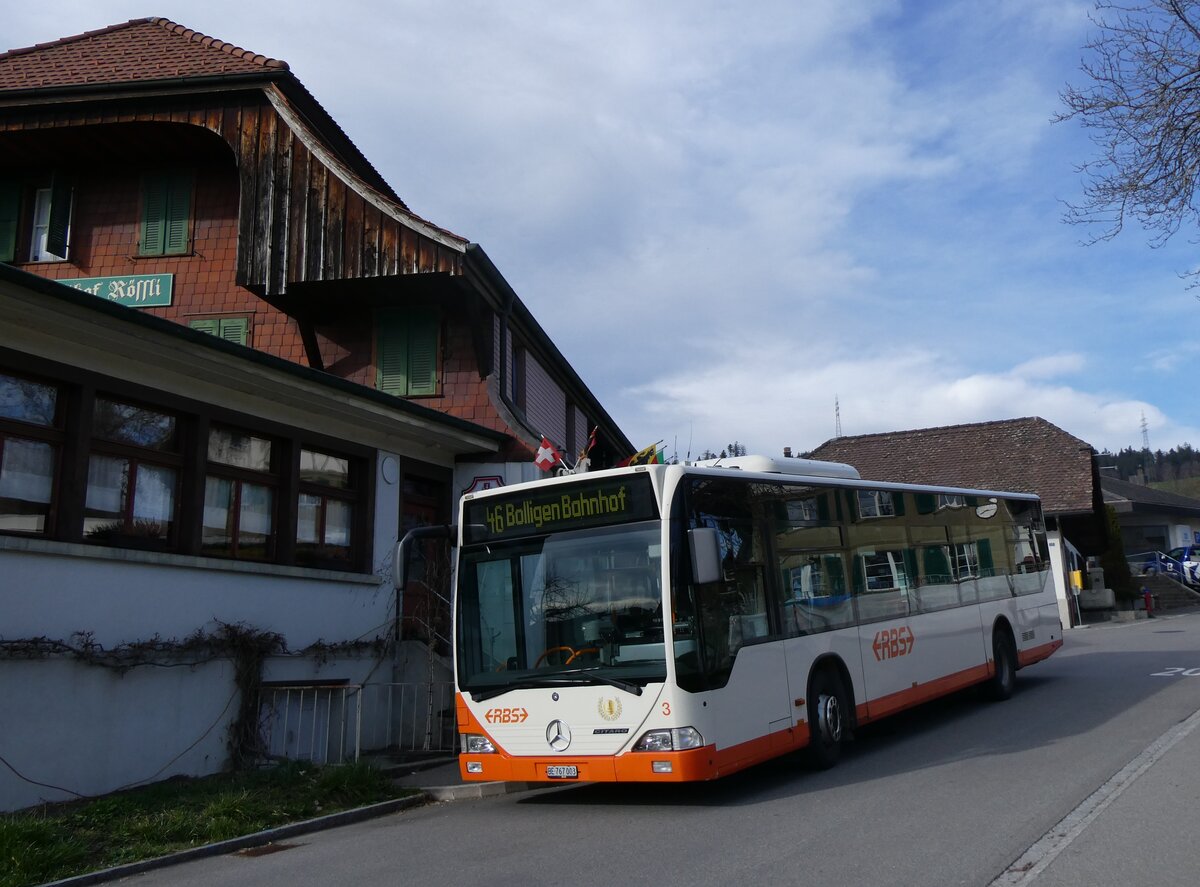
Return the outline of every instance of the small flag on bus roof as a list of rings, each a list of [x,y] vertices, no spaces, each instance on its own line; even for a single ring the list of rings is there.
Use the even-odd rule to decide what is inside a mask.
[[[562,462],[561,456],[555,448],[547,438],[543,435],[538,451],[534,460],[534,464],[540,469],[544,471],[549,471]]]
[[[665,461],[662,453],[658,448],[659,441],[644,448],[618,464],[618,467],[646,464],[663,464]]]

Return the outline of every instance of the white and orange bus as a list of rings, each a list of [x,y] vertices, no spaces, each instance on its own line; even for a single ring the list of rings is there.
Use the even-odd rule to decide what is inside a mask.
[[[784,753],[804,749],[817,766],[832,766],[855,727],[976,683],[1001,700],[1012,693],[1017,669],[1048,657],[1063,644],[1041,512],[1035,495],[863,481],[850,466],[797,459],[772,460],[753,456],[699,464],[641,466],[553,478],[466,495],[460,505],[454,627],[460,770],[465,780],[678,782],[716,778]]]

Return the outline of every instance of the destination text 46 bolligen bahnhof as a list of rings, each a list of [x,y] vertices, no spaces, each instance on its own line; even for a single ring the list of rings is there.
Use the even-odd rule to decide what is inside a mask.
[[[496,534],[522,527],[531,527],[539,529],[548,524],[598,516],[623,514],[628,508],[627,489],[622,486],[613,494],[595,493],[565,494],[555,501],[542,503],[529,499],[518,502],[506,502],[487,509],[486,518],[490,532]]]

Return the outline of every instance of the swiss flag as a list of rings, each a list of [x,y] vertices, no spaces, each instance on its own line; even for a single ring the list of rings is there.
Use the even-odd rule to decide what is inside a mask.
[[[547,438],[543,436],[534,463],[539,468],[544,471],[549,471],[562,462],[561,456]]]

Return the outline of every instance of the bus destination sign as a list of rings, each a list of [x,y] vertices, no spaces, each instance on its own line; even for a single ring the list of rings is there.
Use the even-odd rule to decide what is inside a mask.
[[[649,475],[639,474],[618,478],[550,486],[545,489],[484,498],[467,503],[465,517],[465,541],[471,543],[656,519],[658,514]]]

